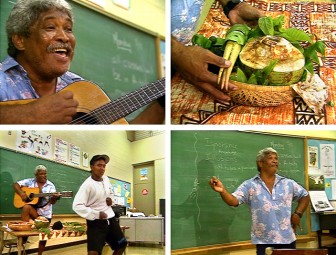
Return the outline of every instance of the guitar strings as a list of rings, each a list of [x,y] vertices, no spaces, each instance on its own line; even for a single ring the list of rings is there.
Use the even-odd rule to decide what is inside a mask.
[[[109,124],[114,121],[126,115],[124,114],[130,113],[138,109],[140,107],[136,107],[134,101],[138,101],[138,105],[143,106],[149,102],[147,101],[152,101],[165,93],[161,92],[155,93],[152,91],[148,91],[153,95],[149,95],[145,92],[137,92],[133,93],[133,95],[121,98],[109,103],[94,110],[71,122],[75,123],[79,121],[91,124],[101,124],[99,123],[95,123],[97,119],[101,122],[106,122],[102,124]],[[144,94],[147,96],[148,100],[143,100],[143,102],[139,102],[137,95],[142,95]],[[111,112],[111,106],[115,106],[114,109],[115,113]],[[128,108],[124,106],[126,102]]]
[[[86,123],[87,124],[110,124],[114,121],[134,111],[152,101],[165,94],[165,78],[162,79],[145,86],[144,86],[128,95],[123,96],[100,107],[94,110],[89,113],[85,113],[84,115],[77,118],[69,123],[70,124]],[[137,101],[140,107],[136,107],[135,101]],[[139,95],[143,102],[138,101]],[[125,106],[125,101],[129,108],[127,109]],[[144,93],[148,99],[145,101]],[[148,88],[153,86],[153,90]],[[114,106],[113,111],[111,111],[112,106]],[[98,121],[103,123],[96,123]]]

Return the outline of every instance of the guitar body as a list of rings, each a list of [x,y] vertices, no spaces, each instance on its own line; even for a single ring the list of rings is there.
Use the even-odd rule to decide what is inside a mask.
[[[94,84],[86,81],[80,81],[71,84],[63,89],[62,91],[70,91],[74,93],[74,99],[78,101],[79,104],[77,108],[77,115],[76,116],[80,117],[83,113],[87,114],[96,109],[100,107],[105,105],[111,101],[107,95],[101,90],[101,88]],[[113,124],[128,124],[124,118],[122,118],[112,123]],[[97,120],[97,125],[101,123]]]
[[[33,200],[27,201],[23,201],[19,194],[15,192],[14,195],[14,200],[13,202],[15,207],[18,208],[22,208],[24,205],[29,204],[37,204],[39,200],[39,197],[35,197],[31,199]],[[40,193],[40,191],[38,187],[34,188],[25,187],[21,187],[22,190],[29,196],[31,193],[36,194]]]
[[[55,193],[63,198],[69,198],[73,197],[73,193],[72,191],[68,191],[49,193],[40,193],[40,191],[38,187],[31,187],[33,188],[23,186],[21,189],[23,191],[27,194],[28,198],[28,200],[27,201],[23,201],[19,194],[18,195],[15,191],[14,195],[14,199],[13,202],[15,207],[18,208],[22,208],[24,205],[29,204],[37,204],[39,201],[40,197],[49,197],[54,195]]]
[[[162,79],[142,87],[134,91],[115,100],[111,101],[102,89],[94,83],[86,81],[78,81],[70,84],[61,91],[71,91],[74,95],[74,99],[78,101],[77,113],[73,116],[73,120],[70,124],[128,124],[124,117],[138,109],[146,105],[156,99],[165,94],[165,78]],[[16,100],[0,102],[0,106],[18,105],[27,104],[39,99],[27,99],[25,100]]]

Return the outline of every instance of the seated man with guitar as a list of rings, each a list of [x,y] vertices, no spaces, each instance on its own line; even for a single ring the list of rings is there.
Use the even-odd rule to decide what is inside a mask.
[[[0,124],[66,124],[70,123],[79,124],[111,124],[116,119],[109,116],[106,121],[100,120],[107,112],[118,113],[118,118],[123,117],[145,105],[152,102],[140,115],[133,120],[130,124],[162,124],[164,119],[164,102],[155,99],[162,98],[165,93],[164,79],[157,82],[154,87],[146,88],[135,94],[142,96],[142,100],[137,100],[134,94],[127,101],[112,105],[108,103],[100,105],[101,101],[106,100],[106,95],[101,91],[101,97],[96,95],[96,91],[89,87],[78,95],[76,89],[69,87],[77,82],[83,82],[74,88],[82,88],[87,85],[80,76],[68,71],[73,58],[76,41],[73,31],[73,15],[71,7],[65,0],[27,0],[16,2],[9,16],[6,24],[8,43],[8,57],[0,65],[0,103]],[[83,94],[86,103],[99,106],[98,113],[95,112],[91,105],[81,105],[80,98]],[[136,108],[132,105],[140,101],[144,103]],[[73,122],[77,114],[81,114],[78,121]],[[132,104],[125,112],[123,108]],[[122,118],[123,122],[117,122],[126,125],[126,121]],[[125,113],[120,115],[119,111]]]
[[[14,201],[14,205],[19,208],[22,208],[21,219],[28,222],[31,218],[33,220],[40,216],[44,216],[46,218],[51,222],[52,214],[52,205],[55,204],[60,197],[60,193],[56,193],[56,189],[54,184],[47,179],[47,168],[43,165],[38,165],[35,169],[35,178],[29,178],[21,180],[13,184],[14,192],[15,190]],[[47,241],[40,241],[38,249],[38,255],[41,255],[43,251]],[[47,197],[41,196],[38,200],[38,193],[46,194],[47,194]],[[35,192],[39,192],[36,194],[37,198],[36,200],[34,194],[33,198],[31,194]]]

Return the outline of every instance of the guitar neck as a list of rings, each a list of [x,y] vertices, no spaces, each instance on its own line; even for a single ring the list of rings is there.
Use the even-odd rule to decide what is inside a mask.
[[[165,78],[162,79],[142,87],[139,89],[119,98],[104,105],[94,110],[91,114],[95,116],[106,124],[109,124],[129,114],[146,105],[165,94]]]
[[[33,197],[42,197],[53,196],[51,195],[56,194],[54,193],[35,193],[34,192]],[[56,193],[57,194],[62,194],[57,192]]]

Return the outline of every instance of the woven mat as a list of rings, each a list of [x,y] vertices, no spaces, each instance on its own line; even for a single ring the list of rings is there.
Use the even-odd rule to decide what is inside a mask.
[[[171,93],[171,124],[224,124],[233,125],[256,124],[260,125],[267,124],[301,124],[305,125],[310,124],[318,125],[331,124],[336,124],[335,114],[336,110],[336,106],[325,106],[322,114],[318,116],[313,113],[307,106],[300,97],[295,97],[293,102],[275,107],[251,107],[238,105],[231,102],[224,105],[216,101],[210,96],[187,83],[177,74],[172,78]],[[336,4],[332,3],[279,1],[275,2],[259,1],[245,1],[250,4],[264,11],[266,15],[275,17],[281,14],[285,15],[286,27],[296,27],[310,33],[316,34],[318,38],[325,41],[327,46],[326,58],[323,61],[323,67],[319,67],[316,71],[327,85],[328,89],[328,101],[336,103],[336,10]],[[221,6],[216,2],[211,9],[206,19],[199,32],[210,38],[211,35],[223,37],[230,26],[229,22],[223,13]]]

